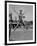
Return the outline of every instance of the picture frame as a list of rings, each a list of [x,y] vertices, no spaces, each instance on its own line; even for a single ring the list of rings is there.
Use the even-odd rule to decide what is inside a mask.
[[[26,44],[35,44],[36,42],[36,2],[30,2],[18,1],[5,1],[5,45],[13,45]],[[9,10],[9,5],[13,5],[11,4],[15,5],[13,4],[18,5],[32,5],[33,7],[33,17],[34,15],[33,20],[33,25],[34,23],[33,28],[34,26],[33,32],[34,30],[33,35],[33,40],[29,41],[9,41],[9,28],[8,30],[9,26],[9,12],[8,14]]]

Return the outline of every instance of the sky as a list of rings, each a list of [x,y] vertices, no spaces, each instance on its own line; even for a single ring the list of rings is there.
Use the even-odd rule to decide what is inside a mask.
[[[15,21],[15,16],[16,16],[18,21],[19,17],[18,19],[19,11],[20,10],[22,9],[24,11],[21,13],[24,13],[23,17],[24,16],[26,17],[22,19],[24,20],[22,21],[27,20],[28,21],[33,20],[33,6],[29,5],[16,5],[10,4],[9,7],[9,13],[12,13],[12,17]],[[14,12],[14,10],[15,8],[16,12]],[[17,15],[17,13],[18,13],[18,14]]]

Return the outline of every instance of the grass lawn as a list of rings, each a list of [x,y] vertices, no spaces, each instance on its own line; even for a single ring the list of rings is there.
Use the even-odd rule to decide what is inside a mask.
[[[18,29],[15,30],[17,31],[11,32],[10,39],[10,40],[14,41],[23,40],[32,40],[33,38],[33,28],[32,30],[30,29],[27,30],[22,28],[18,28]]]

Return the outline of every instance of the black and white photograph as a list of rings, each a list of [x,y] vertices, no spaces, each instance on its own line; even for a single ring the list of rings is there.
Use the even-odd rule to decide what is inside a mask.
[[[35,44],[35,4],[22,3],[9,2],[7,2],[7,42],[8,44],[21,43],[29,43],[34,42]]]

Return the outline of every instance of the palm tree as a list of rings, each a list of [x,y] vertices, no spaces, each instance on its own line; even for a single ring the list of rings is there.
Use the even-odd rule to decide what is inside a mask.
[[[19,10],[20,13],[19,13],[15,10],[15,6],[14,5],[14,10],[13,11],[17,14],[19,18],[19,23],[18,21],[16,28],[15,26],[14,31],[18,26],[19,24],[24,26],[25,26],[22,19],[23,18],[25,18],[25,16],[23,17],[24,13],[22,13],[22,10]],[[17,18],[15,16],[15,22]],[[20,23],[21,23],[22,24],[20,24]]]
[[[23,13],[22,15],[22,10],[20,10],[20,12],[18,16],[19,16],[19,22],[15,28],[13,29],[16,30],[16,28],[20,25],[21,27],[21,25],[25,26],[22,19]]]

